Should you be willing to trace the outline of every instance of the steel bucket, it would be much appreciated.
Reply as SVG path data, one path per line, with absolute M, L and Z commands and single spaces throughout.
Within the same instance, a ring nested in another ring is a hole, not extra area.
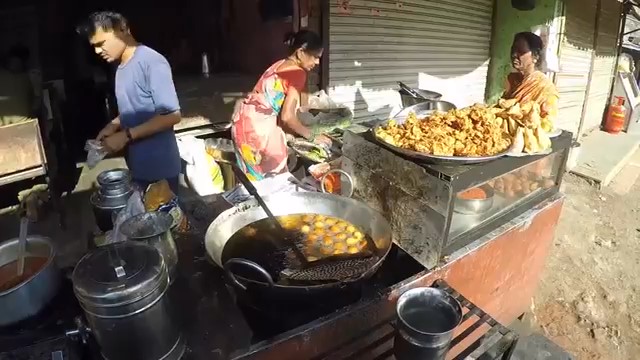
M 440 289 L 428 287 L 429 288 L 416 288 L 408 291 L 401 295 L 396 306 L 397 329 L 394 341 L 394 353 L 397 360 L 444 360 L 451 344 L 453 333 L 462 320 L 462 308 L 458 301 L 446 292 Z
M 171 283 L 175 278 L 178 261 L 178 254 L 176 246 L 170 230 L 173 222 L 172 216 L 163 212 L 147 212 L 132 217 L 123 222 L 120 228 L 120 232 L 129 239 L 133 241 L 143 242 L 156 248 L 162 256 L 167 266 Z

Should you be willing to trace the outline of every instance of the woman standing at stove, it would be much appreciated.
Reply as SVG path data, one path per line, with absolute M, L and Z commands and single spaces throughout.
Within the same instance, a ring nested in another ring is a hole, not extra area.
M 252 181 L 262 180 L 268 175 L 280 174 L 287 171 L 287 161 L 288 155 L 285 132 L 295 135 L 320 144 L 330 144 L 330 139 L 325 136 L 317 134 L 302 124 L 297 116 L 301 95 L 305 89 L 307 73 L 318 65 L 323 52 L 322 41 L 318 35 L 308 30 L 302 30 L 287 37 L 286 42 L 290 49 L 290 54 L 287 58 L 277 61 L 266 70 L 255 85 L 253 92 L 238 104 L 233 116 L 232 133 L 239 165 Z

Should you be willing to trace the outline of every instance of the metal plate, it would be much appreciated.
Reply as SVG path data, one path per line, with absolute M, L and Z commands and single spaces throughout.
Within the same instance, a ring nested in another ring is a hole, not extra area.
M 434 164 L 459 164 L 459 165 L 480 163 L 494 160 L 509 154 L 509 148 L 501 153 L 491 156 L 473 157 L 451 156 L 441 156 L 424 153 L 398 147 L 388 143 L 376 135 L 376 130 L 389 122 L 383 122 L 372 128 L 374 138 L 376 142 L 392 151 L 413 159 L 419 162 Z M 415 112 L 417 117 L 425 117 L 430 115 L 438 110 L 425 110 L 425 104 L 418 104 L 404 109 L 390 120 L 395 122 L 400 125 L 404 123 L 411 112 Z
M 563 130 L 559 128 L 556 128 L 551 132 L 547 134 L 549 138 L 553 138 L 558 136 L 562 134 Z

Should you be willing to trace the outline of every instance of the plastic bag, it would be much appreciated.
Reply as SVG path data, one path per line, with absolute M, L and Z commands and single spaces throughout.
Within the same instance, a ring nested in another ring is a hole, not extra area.
M 343 105 L 335 103 L 323 90 L 308 98 L 308 105 L 299 109 L 298 116 L 303 125 L 313 127 L 316 132 L 329 132 L 336 128 L 345 128 L 352 124 L 353 116 L 353 112 L 347 107 Z
M 91 169 L 95 167 L 101 160 L 105 158 L 108 153 L 102 144 L 102 143 L 96 140 L 87 140 L 85 145 L 84 150 L 88 152 L 87 157 L 87 166 Z
M 224 179 L 220 167 L 212 155 L 207 152 L 204 141 L 191 136 L 185 137 L 178 140 L 178 146 L 181 158 L 186 162 L 185 174 L 190 187 L 200 196 L 206 196 L 220 193 L 224 191 Z
M 120 242 L 127 240 L 126 236 L 125 236 L 119 232 L 120 226 L 127 220 L 132 217 L 145 212 L 145 208 L 142 200 L 142 196 L 140 192 L 134 189 L 134 193 L 130 196 L 124 209 L 117 213 L 115 217 L 113 230 L 107 232 L 104 245 Z
M 335 109 L 340 107 L 328 96 L 324 90 L 322 90 L 308 98 L 308 109 Z
M 143 196 L 144 210 L 148 212 L 156 211 L 165 212 L 171 215 L 173 219 L 172 230 L 179 226 L 178 230 L 180 231 L 184 230 L 188 227 L 186 218 L 178 203 L 178 198 L 171 190 L 166 180 L 162 180 L 148 186 Z
M 287 172 L 272 177 L 266 178 L 260 181 L 252 182 L 258 193 L 262 196 L 278 193 L 282 193 L 305 192 L 306 190 L 290 180 L 293 176 L 292 174 Z M 233 205 L 249 200 L 251 197 L 243 185 L 239 184 L 234 188 L 223 194 L 223 198 L 228 202 Z

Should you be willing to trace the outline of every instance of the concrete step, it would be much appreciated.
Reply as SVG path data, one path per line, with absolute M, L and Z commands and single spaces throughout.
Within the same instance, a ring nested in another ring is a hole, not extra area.
M 597 131 L 586 136 L 580 140 L 581 144 L 580 153 L 576 167 L 571 172 L 579 176 L 592 180 L 598 184 L 600 188 L 607 186 L 629 161 L 640 145 L 640 136 L 621 133 L 617 135 L 613 135 L 602 131 Z
M 565 351 L 559 346 L 549 339 L 542 335 L 537 333 L 532 334 L 521 338 L 520 339 L 511 360 L 576 360 L 576 358 Z

